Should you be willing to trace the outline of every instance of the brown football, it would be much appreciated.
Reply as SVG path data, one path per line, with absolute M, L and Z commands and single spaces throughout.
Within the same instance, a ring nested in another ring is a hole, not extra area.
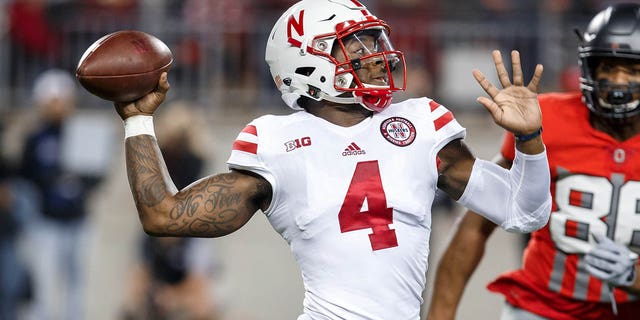
M 170 49 L 159 39 L 149 34 L 140 31 L 130 30 L 124 30 L 105 35 L 90 46 L 81 57 L 76 70 L 76 77 L 84 88 L 93 94 L 106 100 L 118 102 L 126 102 L 136 100 L 150 92 L 156 87 L 161 73 L 170 70 L 173 59 Z

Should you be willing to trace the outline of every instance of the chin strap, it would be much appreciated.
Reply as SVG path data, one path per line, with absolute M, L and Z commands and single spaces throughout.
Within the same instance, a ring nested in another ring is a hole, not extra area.
M 319 95 L 322 101 L 323 100 L 329 101 L 331 102 L 341 104 L 359 104 L 363 105 L 363 101 L 362 97 L 355 96 L 349 97 L 336 97 L 329 95 L 324 92 L 320 92 Z
M 391 104 L 392 96 L 391 92 L 385 95 L 380 96 L 374 95 L 366 95 L 360 96 L 356 95 L 349 97 L 336 97 L 329 95 L 321 91 L 318 94 L 319 100 L 323 100 L 340 104 L 359 104 L 370 111 L 379 112 L 383 110 Z M 300 94 L 296 93 L 283 93 L 282 98 L 288 106 L 295 110 L 302 110 L 302 108 L 297 105 L 297 99 L 300 98 Z
M 616 105 L 608 103 L 604 99 L 600 98 L 599 99 L 599 103 L 601 107 L 611 109 L 615 111 L 620 112 L 630 111 L 636 109 L 640 104 L 640 100 L 635 100 L 627 103 Z
M 351 97 L 335 97 L 328 95 L 321 91 L 320 95 L 321 99 L 336 103 L 345 104 L 359 104 L 365 108 L 371 111 L 376 112 L 381 112 L 390 105 L 392 100 L 392 95 L 390 90 L 389 92 L 383 95 L 371 95 L 365 94 L 361 96 L 356 93 Z

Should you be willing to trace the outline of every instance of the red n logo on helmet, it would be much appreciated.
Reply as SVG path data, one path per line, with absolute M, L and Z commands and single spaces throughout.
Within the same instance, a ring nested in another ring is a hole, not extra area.
M 287 23 L 287 32 L 288 42 L 292 45 L 297 47 L 301 47 L 302 45 L 301 41 L 292 37 L 292 28 L 296 32 L 298 36 L 304 36 L 304 25 L 303 21 L 304 15 L 304 10 L 300 10 L 297 20 L 294 18 L 294 14 L 290 16 Z

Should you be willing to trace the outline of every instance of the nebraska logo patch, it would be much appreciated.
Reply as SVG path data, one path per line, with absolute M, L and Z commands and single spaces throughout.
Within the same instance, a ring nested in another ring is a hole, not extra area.
M 385 139 L 395 145 L 403 147 L 411 144 L 415 139 L 416 135 L 416 131 L 414 125 L 408 120 L 404 118 L 400 117 L 393 117 L 387 119 L 383 121 L 380 127 L 381 133 Z

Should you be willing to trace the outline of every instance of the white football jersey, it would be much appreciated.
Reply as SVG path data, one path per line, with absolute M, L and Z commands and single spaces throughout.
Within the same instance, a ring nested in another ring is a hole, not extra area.
M 227 163 L 229 168 L 253 171 L 271 182 L 274 197 L 265 213 L 274 229 L 289 243 L 292 252 L 300 267 L 305 288 L 304 315 L 311 319 L 418 319 L 426 277 L 431 221 L 431 208 L 437 185 L 437 152 L 455 138 L 464 138 L 465 131 L 446 108 L 427 98 L 419 98 L 397 103 L 351 127 L 341 127 L 303 111 L 285 116 L 267 115 L 254 120 L 239 134 Z

